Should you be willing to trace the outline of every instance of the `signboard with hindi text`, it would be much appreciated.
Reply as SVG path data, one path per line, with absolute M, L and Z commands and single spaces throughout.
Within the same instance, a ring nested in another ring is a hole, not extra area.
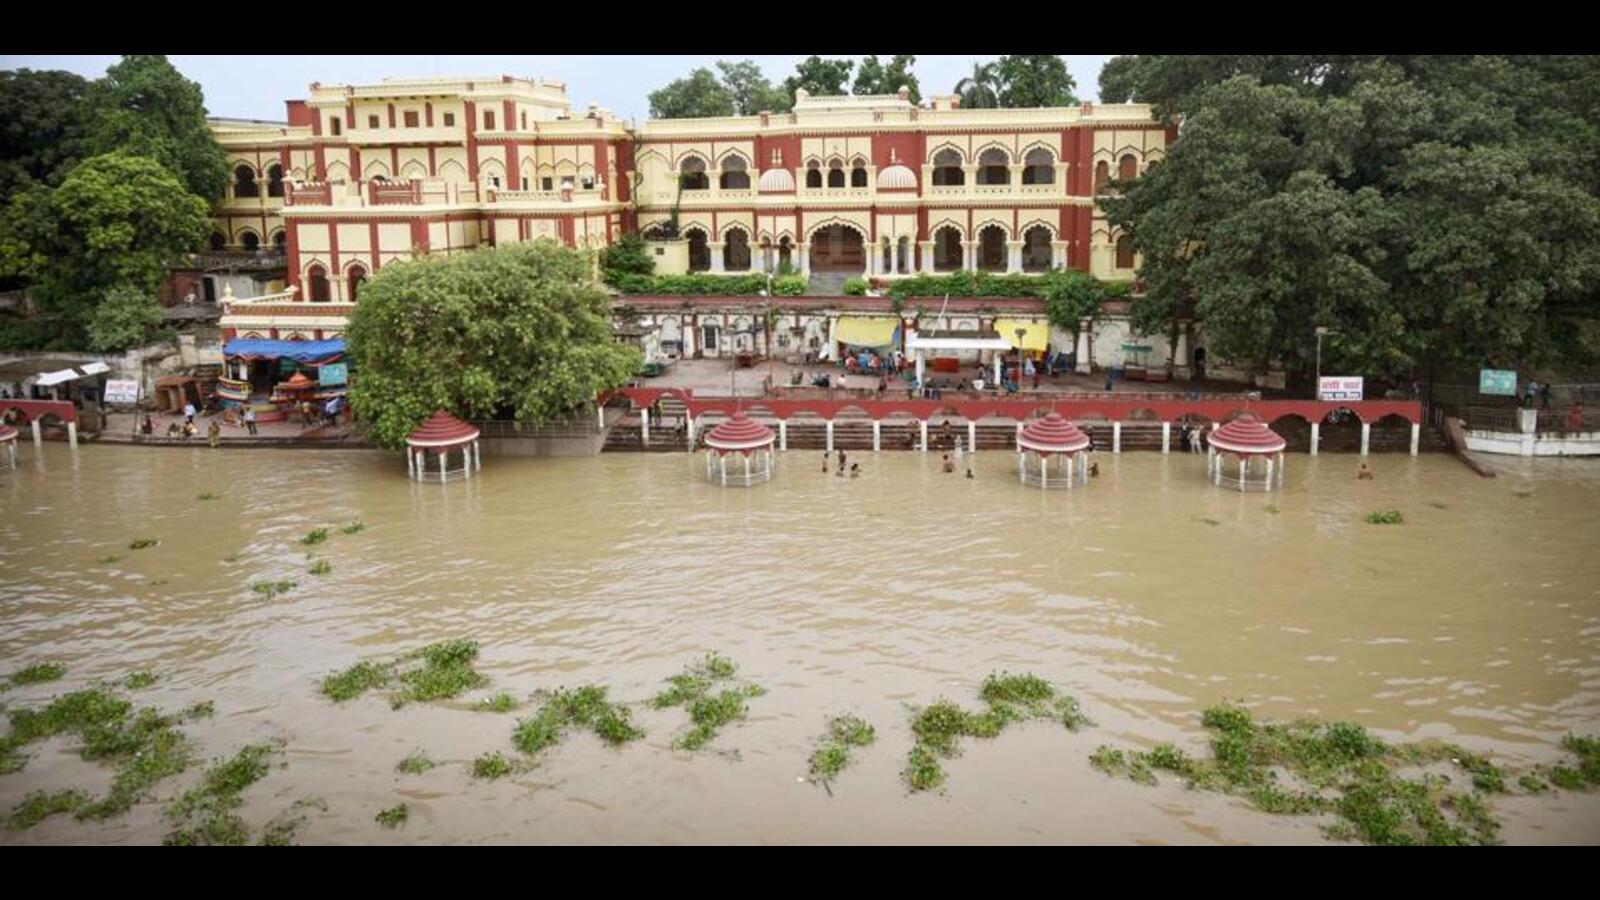
M 1363 399 L 1363 376 L 1322 376 L 1319 381 L 1318 396 L 1319 401 L 1359 401 Z
M 105 403 L 124 404 L 130 404 L 137 403 L 139 398 L 139 382 L 135 380 L 106 380 L 104 390 L 104 399 Z
M 323 386 L 346 385 L 348 376 L 346 363 L 334 363 L 321 366 L 318 372 L 318 380 Z
M 1517 390 L 1517 373 L 1513 370 L 1500 370 L 1480 369 L 1479 393 L 1484 394 L 1510 396 L 1516 396 Z

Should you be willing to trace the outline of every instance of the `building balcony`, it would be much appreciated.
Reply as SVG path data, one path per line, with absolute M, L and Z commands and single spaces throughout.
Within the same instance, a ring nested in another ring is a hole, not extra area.
M 439 179 L 410 179 L 401 181 L 324 182 L 288 185 L 285 206 L 298 209 L 319 207 L 344 208 L 360 208 L 406 206 L 454 206 L 475 204 L 479 201 L 477 187 L 471 183 L 450 182 Z

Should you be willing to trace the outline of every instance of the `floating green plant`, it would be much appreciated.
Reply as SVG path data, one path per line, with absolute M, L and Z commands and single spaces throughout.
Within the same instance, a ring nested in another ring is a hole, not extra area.
M 28 666 L 10 675 L 10 684 L 15 685 L 23 685 L 48 682 L 57 680 L 65 674 L 67 668 L 63 665 L 54 663 L 37 663 Z
M 32 792 L 14 809 L 6 821 L 7 829 L 20 830 L 30 828 L 52 815 L 76 812 L 90 802 L 90 796 L 81 790 L 70 789 L 48 793 L 41 791 Z
M 424 773 L 438 765 L 422 751 L 416 751 L 402 760 L 397 766 L 398 771 L 407 774 L 415 775 Z
M 348 535 L 359 533 L 366 527 L 360 520 L 356 520 L 341 527 L 341 533 Z
M 401 803 L 396 806 L 382 810 L 376 814 L 375 820 L 380 826 L 392 829 L 397 828 L 406 822 L 409 816 L 408 804 Z
M 938 760 L 958 755 L 957 739 L 961 737 L 994 738 L 1012 723 L 1028 720 L 1049 719 L 1057 721 L 1072 732 L 1094 723 L 1082 713 L 1075 698 L 1058 692 L 1048 681 L 1030 674 L 996 673 L 986 677 L 979 694 L 989 708 L 984 712 L 970 712 L 943 698 L 914 713 L 911 724 L 916 740 L 903 775 L 914 792 L 936 788 L 944 782 L 945 776 Z
M 297 583 L 287 580 L 270 581 L 253 583 L 250 587 L 252 591 L 262 595 L 266 600 L 270 601 L 294 588 Z
M 702 659 L 686 667 L 683 673 L 667 678 L 669 686 L 650 701 L 655 708 L 686 706 L 691 722 L 690 728 L 672 741 L 674 749 L 697 750 L 714 738 L 718 730 L 727 723 L 745 718 L 747 714 L 746 698 L 760 696 L 765 693 L 765 688 L 752 684 L 723 690 L 714 695 L 709 692 L 715 683 L 731 680 L 737 671 L 737 665 L 729 659 L 711 651 Z
M 326 575 L 332 571 L 332 566 L 330 562 L 326 560 L 319 560 L 310 567 L 309 574 L 317 576 Z
M 644 737 L 644 731 L 631 723 L 629 710 L 608 700 L 604 686 L 587 685 L 571 690 L 562 688 L 541 696 L 541 709 L 533 716 L 519 721 L 512 735 L 512 744 L 525 754 L 534 755 L 559 742 L 570 727 L 587 728 L 609 744 L 616 746 Z
M 490 697 L 482 699 L 473 707 L 476 711 L 500 713 L 510 712 L 518 706 L 517 701 L 509 694 L 502 691 Z
M 833 778 L 849 764 L 849 748 L 853 746 L 867 746 L 874 742 L 876 737 L 874 728 L 862 718 L 851 715 L 832 717 L 828 721 L 828 736 L 819 745 L 810 758 L 810 772 L 813 778 L 825 780 Z
M 323 694 L 336 701 L 352 699 L 369 690 L 390 687 L 398 682 L 399 690 L 391 696 L 391 704 L 397 709 L 408 703 L 451 698 L 486 685 L 489 680 L 473 669 L 470 662 L 478 655 L 478 644 L 468 639 L 433 644 L 386 662 L 362 662 L 324 679 L 321 688 Z
M 203 501 L 209 501 L 219 499 L 221 495 L 211 492 L 206 492 L 198 495 L 198 500 Z
M 481 756 L 474 760 L 472 774 L 474 778 L 492 780 L 511 774 L 516 770 L 513 763 L 499 752 L 495 751 Z
M 256 743 L 244 747 L 232 757 L 215 762 L 204 774 L 200 785 L 188 791 L 169 804 L 166 814 L 175 827 L 162 841 L 167 846 L 194 846 L 201 845 L 238 846 L 249 842 L 249 829 L 236 812 L 242 804 L 242 792 L 270 773 L 270 759 L 280 749 L 277 743 Z
M 1404 520 L 1403 514 L 1398 510 L 1387 510 L 1383 511 L 1375 511 L 1370 513 L 1365 517 L 1368 524 L 1403 524 Z
M 319 527 L 310 531 L 300 539 L 301 543 L 307 545 L 314 545 L 322 543 L 329 537 L 329 529 L 326 527 Z
M 97 561 L 101 564 L 109 565 L 120 561 L 121 557 L 120 555 L 113 554 L 102 557 Z
M 129 550 L 139 550 L 157 546 L 160 542 L 159 540 L 150 538 L 142 538 L 133 540 L 129 545 Z
M 298 829 L 306 821 L 306 817 L 300 813 L 300 809 L 315 807 L 326 813 L 327 805 L 324 800 L 311 798 L 297 801 L 287 810 L 267 823 L 258 844 L 262 846 L 290 846 Z
M 125 677 L 123 683 L 128 689 L 136 690 L 146 688 L 154 684 L 157 680 L 157 676 L 152 672 L 145 670 L 132 673 Z

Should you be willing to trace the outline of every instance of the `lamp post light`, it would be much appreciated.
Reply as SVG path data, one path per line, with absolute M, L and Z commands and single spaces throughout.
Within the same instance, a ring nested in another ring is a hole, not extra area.
M 1339 333 L 1324 326 L 1318 326 L 1314 329 L 1317 340 L 1316 358 L 1317 392 L 1317 399 L 1320 399 L 1321 357 L 1322 341 L 1324 337 L 1336 335 Z

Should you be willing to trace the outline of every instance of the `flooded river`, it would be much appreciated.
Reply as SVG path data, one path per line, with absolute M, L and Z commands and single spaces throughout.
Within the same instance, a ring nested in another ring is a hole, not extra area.
M 446 485 L 409 483 L 400 458 L 365 452 L 47 446 L 0 475 L 0 674 L 46 659 L 69 667 L 63 679 L 0 693 L 9 709 L 145 668 L 162 677 L 133 698 L 169 709 L 212 699 L 216 717 L 185 727 L 209 758 L 257 739 L 283 737 L 286 764 L 248 790 L 242 816 L 256 828 L 300 798 L 324 799 L 297 835 L 298 842 L 1321 842 L 1315 819 L 1264 815 L 1241 800 L 1187 790 L 1172 777 L 1153 789 L 1102 776 L 1088 765 L 1095 746 L 1172 742 L 1205 756 L 1200 710 L 1223 699 L 1245 700 L 1260 717 L 1352 718 L 1391 740 L 1449 739 L 1517 765 L 1556 761 L 1561 734 L 1600 730 L 1600 463 L 1496 460 L 1502 477 L 1484 481 L 1447 456 L 1372 456 L 1375 481 L 1355 482 L 1352 455 L 1290 456 L 1284 492 L 1241 495 L 1207 485 L 1200 456 L 1100 455 L 1101 476 L 1084 488 L 1046 493 L 1018 486 L 1011 454 L 979 454 L 975 480 L 940 472 L 938 454 L 862 453 L 859 481 L 821 474 L 821 452 L 787 453 L 773 485 L 733 490 L 700 483 L 698 456 L 613 454 L 584 459 L 485 458 L 482 478 Z M 719 650 L 769 692 L 698 755 L 670 749 L 683 710 L 635 709 L 647 738 L 615 751 L 576 731 L 528 772 L 494 782 L 471 779 L 470 760 L 492 749 L 516 756 L 508 738 L 518 716 L 470 709 L 487 695 L 603 682 L 620 701 L 644 701 L 689 660 Z M 1017 725 L 993 741 L 965 740 L 942 792 L 911 795 L 898 777 L 911 744 L 907 708 L 944 696 L 972 709 L 986 673 L 1032 671 L 1077 697 L 1097 726 L 1073 734 L 1050 722 Z M 396 710 L 375 694 L 337 705 L 317 693 L 319 678 L 354 663 L 450 638 L 476 638 L 490 687 L 457 700 Z M 1600 795 L 1496 798 L 1506 842 L 1600 843 Z M 33 789 L 105 789 L 111 777 L 59 738 L 30 746 L 26 770 L 0 777 L 0 814 Z M 157 801 L 99 825 L 56 816 L 25 832 L 0 832 L 0 843 L 158 843 L 168 827 Z M 800 779 L 827 715 L 863 715 L 880 735 L 826 791 Z M 333 570 L 313 577 L 300 536 L 317 526 L 336 527 L 314 554 Z M 443 764 L 421 776 L 399 775 L 395 763 L 417 749 Z M 373 814 L 403 800 L 411 812 L 401 831 L 380 829 Z M 269 601 L 248 585 L 281 577 L 298 585 Z M 1367 525 L 1370 510 L 1401 509 L 1404 525 Z M 195 782 L 199 767 L 156 786 L 160 798 Z M 335 526 L 357 519 L 368 527 L 349 536 Z M 128 542 L 147 536 L 160 545 L 130 552 Z

